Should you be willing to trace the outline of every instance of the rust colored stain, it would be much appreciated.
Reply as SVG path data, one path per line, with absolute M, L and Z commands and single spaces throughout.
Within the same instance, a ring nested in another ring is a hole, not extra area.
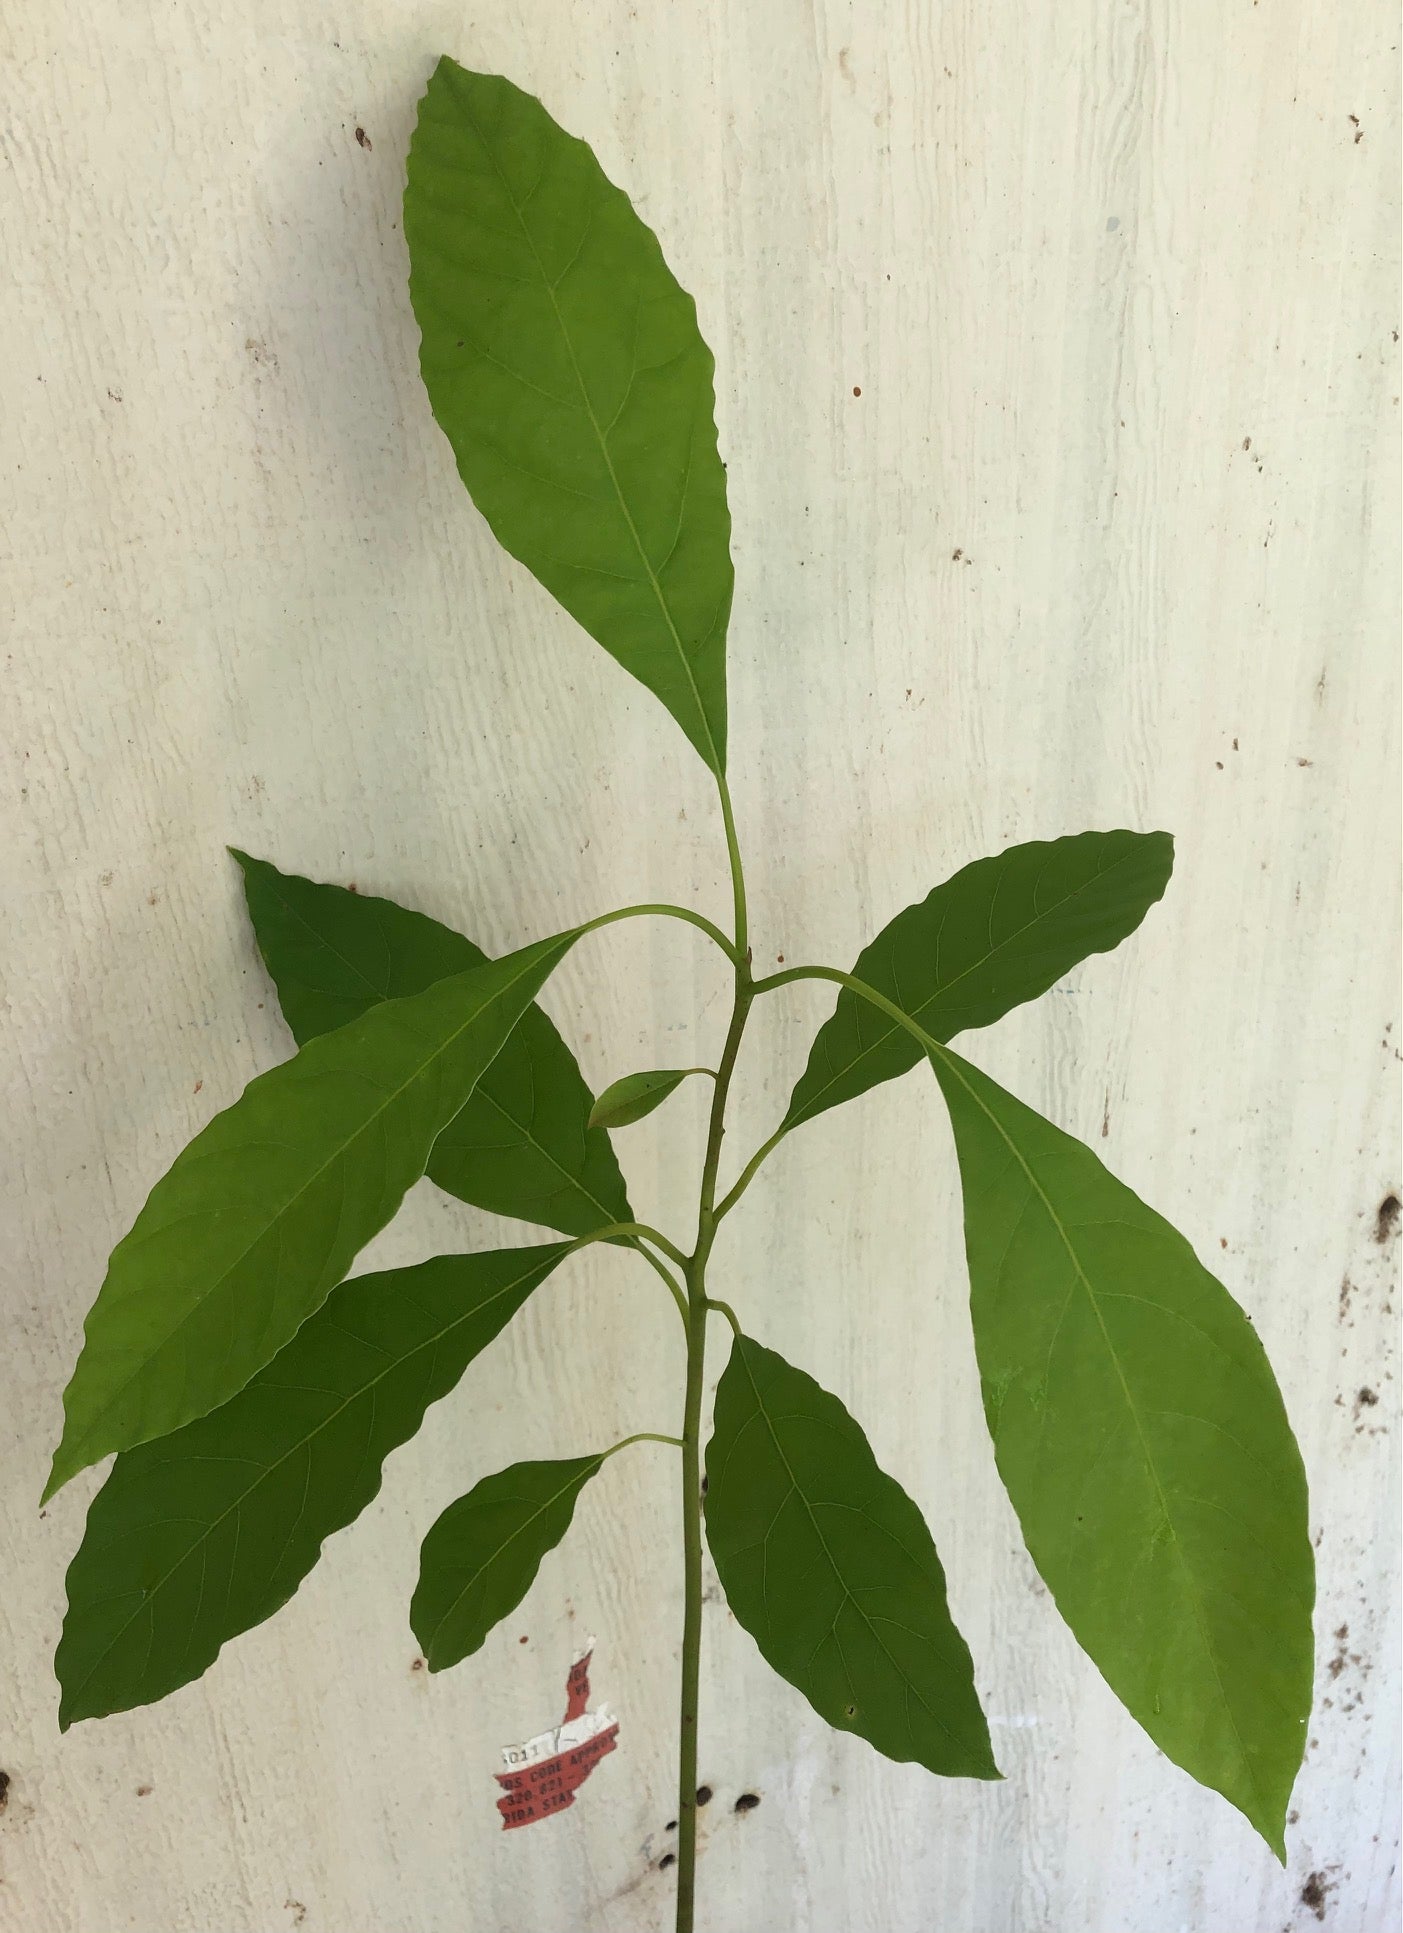
M 516 1829 L 570 1808 L 578 1789 L 602 1757 L 615 1750 L 619 1721 L 610 1719 L 606 1708 L 588 1711 L 590 1651 L 573 1662 L 567 1677 L 566 1711 L 559 1727 L 504 1753 L 512 1770 L 494 1775 L 504 1790 L 497 1802 L 505 1830 Z

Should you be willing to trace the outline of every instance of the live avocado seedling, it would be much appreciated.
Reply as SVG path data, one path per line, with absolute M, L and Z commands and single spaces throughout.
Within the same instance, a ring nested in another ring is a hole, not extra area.
M 715 1237 L 777 1143 L 821 1113 L 918 1067 L 949 1111 L 962 1185 L 973 1341 L 997 1468 L 1054 1605 L 1123 1704 L 1170 1760 L 1236 1805 L 1279 1856 L 1311 1700 L 1313 1571 L 1304 1472 L 1275 1381 L 1250 1321 L 1185 1240 L 1078 1142 L 963 1058 L 950 1041 L 993 1022 L 1131 934 L 1168 886 L 1173 843 L 1162 831 L 1088 831 L 978 857 L 886 924 L 848 971 L 817 963 L 754 973 L 743 858 L 727 780 L 726 641 L 733 586 L 726 471 L 718 452 L 711 355 L 654 235 L 588 149 L 524 91 L 443 59 L 428 84 L 409 154 L 404 221 L 426 396 L 473 501 L 503 546 L 664 706 L 714 778 L 734 897 L 727 929 L 681 904 L 631 904 L 489 960 L 471 939 L 407 908 L 292 875 L 239 853 L 249 914 L 298 1051 L 213 1118 L 170 1167 L 113 1253 L 69 1387 L 48 1493 L 115 1451 L 73 1565 L 57 1662 L 63 1726 L 157 1700 L 206 1671 L 224 1643 L 274 1613 L 380 1487 L 382 1466 L 548 1276 L 589 1244 L 609 1241 L 634 1253 L 682 1322 L 686 1370 L 670 1427 L 486 1475 L 427 1529 L 409 1618 L 431 1672 L 457 1665 L 518 1605 L 603 1461 L 630 1445 L 679 1457 L 683 1582 L 675 1862 L 677 1933 L 694 1927 L 703 1535 L 733 1615 L 826 1723 L 942 1777 L 999 1778 L 969 1650 L 950 1617 L 941 1562 L 923 1518 L 838 1398 L 756 1335 L 723 1295 Z M 567 952 L 605 924 L 642 918 L 684 920 L 725 958 L 733 999 L 714 1067 L 625 1069 L 596 1101 L 536 995 Z M 732 1176 L 721 1177 L 728 1098 L 755 1003 L 812 980 L 837 989 L 781 1123 Z M 694 1227 L 668 1234 L 635 1217 L 610 1136 L 662 1105 L 685 1078 L 711 1083 Z M 549 1241 L 347 1277 L 355 1258 L 423 1175 L 463 1202 L 551 1230 Z M 728 1351 L 703 1458 L 706 1347 L 714 1317 Z M 852 1321 L 881 1320 L 876 1282 L 851 1298 Z

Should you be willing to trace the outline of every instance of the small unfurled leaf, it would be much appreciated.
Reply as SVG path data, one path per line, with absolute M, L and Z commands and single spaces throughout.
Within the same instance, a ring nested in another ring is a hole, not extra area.
M 254 1079 L 239 1100 L 214 1118 L 178 1157 L 110 1258 L 106 1279 L 87 1318 L 85 1344 L 65 1395 L 65 1425 L 45 1495 L 100 1458 L 170 1432 L 228 1400 L 268 1363 L 340 1281 L 360 1248 L 389 1221 L 409 1187 L 423 1175 L 434 1141 L 460 1108 L 545 980 L 579 934 L 577 928 L 437 983 L 418 994 L 379 1005 L 338 1031 L 312 1040 L 290 1061 Z
M 1304 1748 L 1311 1699 L 1314 1575 L 1302 1462 L 1268 1361 L 1250 1322 L 1176 1231 L 1107 1171 L 1092 1153 L 948 1050 L 931 1057 L 953 1120 L 963 1186 L 974 1334 L 996 1458 L 1033 1559 L 1071 1629 L 1130 1712 L 1169 1758 L 1237 1806 L 1281 1857 L 1286 1806 Z
M 641 1071 L 623 1077 L 609 1085 L 595 1101 L 589 1117 L 591 1125 L 603 1128 L 617 1128 L 635 1123 L 650 1114 L 690 1075 L 710 1073 L 707 1069 L 691 1068 L 679 1070 L 662 1069 Z
M 632 1219 L 625 1186 L 606 1132 L 590 1125 L 591 1094 L 569 1049 L 539 1004 L 530 1005 L 464 1105 L 435 1143 L 426 1174 L 446 1192 L 489 1211 L 577 1234 Z M 283 873 L 267 862 L 234 852 L 244 874 L 247 903 L 261 953 L 276 985 L 283 1014 L 299 1045 L 356 1017 L 385 1000 L 411 995 L 488 957 L 464 935 L 394 902 Z
M 408 159 L 403 223 L 411 261 L 410 296 L 422 334 L 421 370 L 435 418 L 450 440 L 462 479 L 497 538 L 616 660 L 657 695 L 713 771 L 724 771 L 726 740 L 725 640 L 733 587 L 726 485 L 714 420 L 713 359 L 698 330 L 695 305 L 671 275 L 655 237 L 583 142 L 562 130 L 539 102 L 501 77 L 470 72 L 444 57 L 423 96 Z
M 155 1701 L 202 1674 L 228 1640 L 268 1618 L 288 1600 L 317 1561 L 325 1538 L 351 1522 L 378 1491 L 386 1455 L 413 1435 L 424 1417 L 565 1255 L 568 1243 L 435 1259 L 416 1266 L 354 1278 L 337 1289 L 277 1356 L 233 1400 L 172 1434 L 123 1453 L 89 1510 L 84 1540 L 68 1572 L 68 1609 L 55 1663 L 62 1690 L 60 1726 Z
M 894 1002 L 938 1040 L 993 1023 L 1013 1008 L 1039 996 L 1090 954 L 1111 950 L 1132 933 L 1165 890 L 1174 862 L 1170 835 L 1116 830 L 1019 845 L 968 865 L 893 919 L 859 956 L 853 974 Z M 920 1046 L 889 1017 L 845 988 L 840 992 L 835 1011 L 816 1036 L 805 1071 L 793 1093 L 784 1124 L 786 1130 L 909 1070 L 923 1057 Z
M 778 1673 L 798 1688 L 831 1726 L 858 1733 L 890 1759 L 917 1761 L 935 1774 L 999 1778 L 974 1681 L 970 1654 L 948 1611 L 944 1572 L 917 1505 L 878 1467 L 865 1435 L 839 1400 L 775 1353 L 745 1337 L 737 1337 L 716 1393 L 714 1433 L 707 1448 L 705 1516 L 709 1545 L 731 1610 Z
M 478 1650 L 493 1627 L 522 1601 L 545 1555 L 560 1542 L 570 1525 L 578 1495 L 606 1459 L 600 1454 L 574 1459 L 518 1463 L 488 1477 L 443 1511 L 422 1542 L 420 1578 L 411 1603 L 411 1626 L 432 1672 L 448 1668 Z

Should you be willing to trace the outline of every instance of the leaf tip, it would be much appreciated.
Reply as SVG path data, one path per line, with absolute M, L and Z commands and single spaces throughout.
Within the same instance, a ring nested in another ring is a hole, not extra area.
M 61 1442 L 53 1457 L 49 1473 L 39 1500 L 39 1506 L 41 1510 L 52 1498 L 76 1473 L 76 1468 L 67 1468 L 63 1459 L 63 1443 Z
M 1283 1869 L 1288 1865 L 1285 1835 L 1285 1815 L 1283 1806 L 1282 1812 L 1256 1816 L 1249 1814 L 1249 1820 Z

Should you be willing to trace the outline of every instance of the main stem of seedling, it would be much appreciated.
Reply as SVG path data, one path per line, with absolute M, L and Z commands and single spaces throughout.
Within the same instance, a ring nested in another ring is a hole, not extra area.
M 697 1807 L 697 1762 L 702 1594 L 701 1412 L 704 1392 L 705 1335 L 708 1309 L 705 1286 L 707 1264 L 716 1229 L 715 1199 L 728 1092 L 753 996 L 743 874 L 727 785 L 723 776 L 719 781 L 735 904 L 734 997 L 728 1033 L 717 1070 L 700 1191 L 696 1246 L 687 1263 L 687 1367 L 682 1446 L 684 1569 L 684 1609 L 679 1726 L 677 1894 L 676 1933 L 693 1933 Z

